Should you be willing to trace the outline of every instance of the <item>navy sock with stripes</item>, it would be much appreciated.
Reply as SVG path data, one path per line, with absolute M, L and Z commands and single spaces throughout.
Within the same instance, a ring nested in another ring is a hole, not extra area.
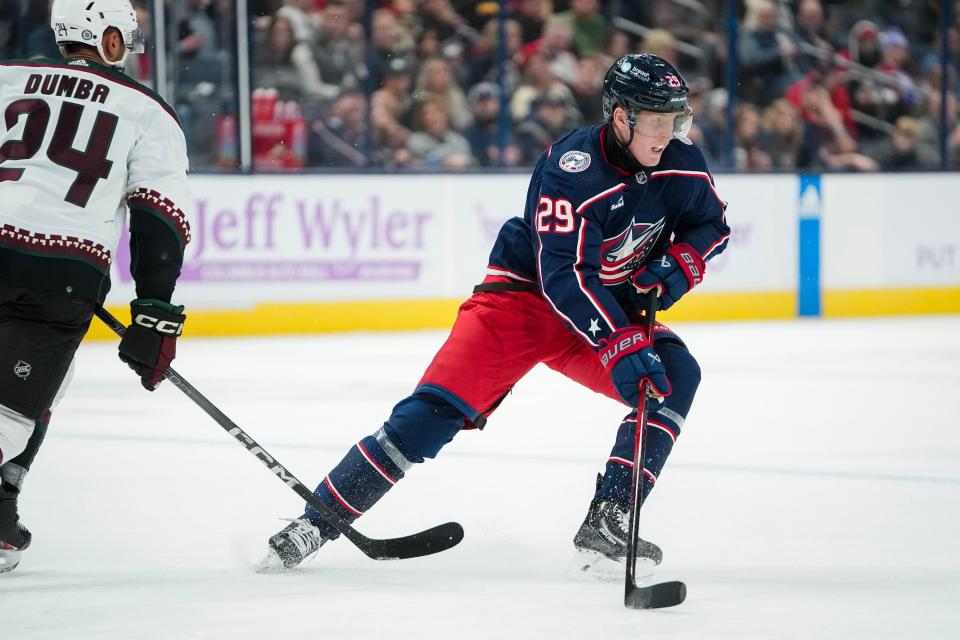
M 403 460 L 396 461 L 397 454 L 390 456 L 393 446 L 382 428 L 377 433 L 367 436 L 353 446 L 317 487 L 314 494 L 327 504 L 346 522 L 351 523 L 376 503 L 395 484 L 404 477 L 410 463 Z M 338 531 L 324 521 L 317 510 L 308 505 L 305 512 L 309 519 L 318 526 L 325 537 L 333 539 L 340 535 Z

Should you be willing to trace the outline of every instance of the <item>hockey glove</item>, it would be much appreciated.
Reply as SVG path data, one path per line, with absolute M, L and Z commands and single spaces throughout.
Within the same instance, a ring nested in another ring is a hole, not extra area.
M 634 408 L 639 404 L 639 386 L 642 381 L 649 380 L 652 395 L 664 397 L 671 393 L 671 386 L 667 378 L 660 358 L 654 350 L 644 331 L 635 326 L 615 331 L 606 342 L 602 343 L 598 351 L 602 364 L 610 374 L 614 387 L 625 403 Z
M 154 299 L 136 299 L 131 302 L 131 315 L 132 321 L 121 340 L 119 347 L 119 358 L 130 366 L 141 378 L 142 387 L 150 391 L 155 390 L 162 380 L 176 353 L 176 339 L 181 333 L 185 319 L 182 306 L 176 306 Z
M 693 247 L 686 243 L 680 243 L 670 247 L 662 257 L 653 260 L 633 275 L 632 282 L 637 291 L 644 294 L 655 291 L 659 301 L 659 310 L 666 310 L 690 290 L 702 282 L 705 271 L 705 260 Z

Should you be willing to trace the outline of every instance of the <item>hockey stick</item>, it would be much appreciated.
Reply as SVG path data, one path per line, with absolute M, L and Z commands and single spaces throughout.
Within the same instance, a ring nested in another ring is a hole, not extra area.
M 458 544 L 463 538 L 464 533 L 461 524 L 454 522 L 449 522 L 409 536 L 387 539 L 372 539 L 363 535 L 342 519 L 245 432 L 206 398 L 171 367 L 166 370 L 165 377 L 210 416 L 230 435 L 267 466 L 270 471 L 321 514 L 324 520 L 339 531 L 365 554 L 374 560 L 405 559 L 429 555 L 446 550 Z M 120 336 L 124 335 L 126 328 L 114 316 L 100 306 L 94 313 L 112 330 Z
M 644 379 L 639 386 L 639 400 L 637 410 L 637 426 L 635 435 L 631 493 L 630 522 L 627 554 L 625 560 L 626 567 L 624 605 L 628 608 L 637 609 L 660 608 L 678 605 L 684 601 L 686 594 L 686 587 L 683 582 L 673 581 L 642 587 L 636 584 L 637 541 L 639 524 L 640 505 L 645 459 L 645 437 L 647 422 L 646 410 L 649 381 Z M 657 306 L 657 297 L 655 293 L 647 294 L 644 323 L 648 338 L 653 344 L 654 323 Z

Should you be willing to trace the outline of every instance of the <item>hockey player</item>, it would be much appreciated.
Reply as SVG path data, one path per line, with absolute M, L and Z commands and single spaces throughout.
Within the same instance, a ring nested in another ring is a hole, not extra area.
M 95 306 L 103 302 L 110 286 L 109 267 L 130 208 L 130 245 L 137 297 L 131 304 L 133 322 L 119 346 L 119 357 L 137 372 L 148 391 L 156 388 L 175 353 L 175 344 L 184 320 L 183 308 L 170 304 L 190 230 L 182 208 L 188 200 L 186 144 L 174 111 L 159 97 L 121 72 L 129 55 L 143 52 L 143 35 L 129 0 L 54 0 L 50 23 L 64 59 L 0 62 L 0 270 L 0 568 L 0 573 L 14 569 L 32 537 L 18 518 L 17 501 L 26 474 L 46 433 L 51 408 L 59 399 L 72 376 L 74 353 L 89 327 Z
M 452 331 L 411 395 L 397 404 L 383 427 L 355 444 L 317 487 L 315 494 L 347 522 L 359 517 L 417 464 L 434 457 L 462 428 L 481 428 L 515 383 L 540 361 L 592 390 L 633 408 L 618 429 L 610 457 L 574 543 L 587 567 L 606 558 L 621 562 L 626 554 L 633 446 L 640 381 L 648 380 L 659 401 L 650 407 L 641 501 L 650 493 L 683 426 L 701 377 L 697 363 L 678 336 L 660 323 L 649 336 L 637 324 L 643 293 L 656 292 L 660 309 L 668 309 L 703 280 L 707 261 L 725 249 L 729 232 L 721 200 L 699 149 L 686 138 L 691 122 L 687 85 L 675 68 L 657 55 L 625 55 L 608 70 L 602 86 L 603 123 L 579 129 L 558 140 L 541 156 L 531 178 L 523 216 L 505 222 L 491 252 L 486 277 L 460 309 Z M 305 513 L 271 538 L 263 570 L 293 568 L 338 533 L 309 505 Z M 637 548 L 650 565 L 660 564 L 661 552 L 656 545 L 643 541 Z

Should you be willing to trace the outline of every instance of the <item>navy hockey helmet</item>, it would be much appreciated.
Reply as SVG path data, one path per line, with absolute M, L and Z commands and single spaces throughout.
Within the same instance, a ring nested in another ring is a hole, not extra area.
M 604 119 L 608 121 L 612 118 L 615 107 L 620 106 L 626 111 L 628 124 L 633 128 L 638 112 L 645 111 L 680 114 L 675 125 L 675 135 L 686 136 L 692 123 L 692 112 L 688 105 L 689 88 L 680 73 L 669 63 L 661 57 L 647 53 L 626 55 L 614 63 L 607 72 L 603 80 L 601 101 Z

